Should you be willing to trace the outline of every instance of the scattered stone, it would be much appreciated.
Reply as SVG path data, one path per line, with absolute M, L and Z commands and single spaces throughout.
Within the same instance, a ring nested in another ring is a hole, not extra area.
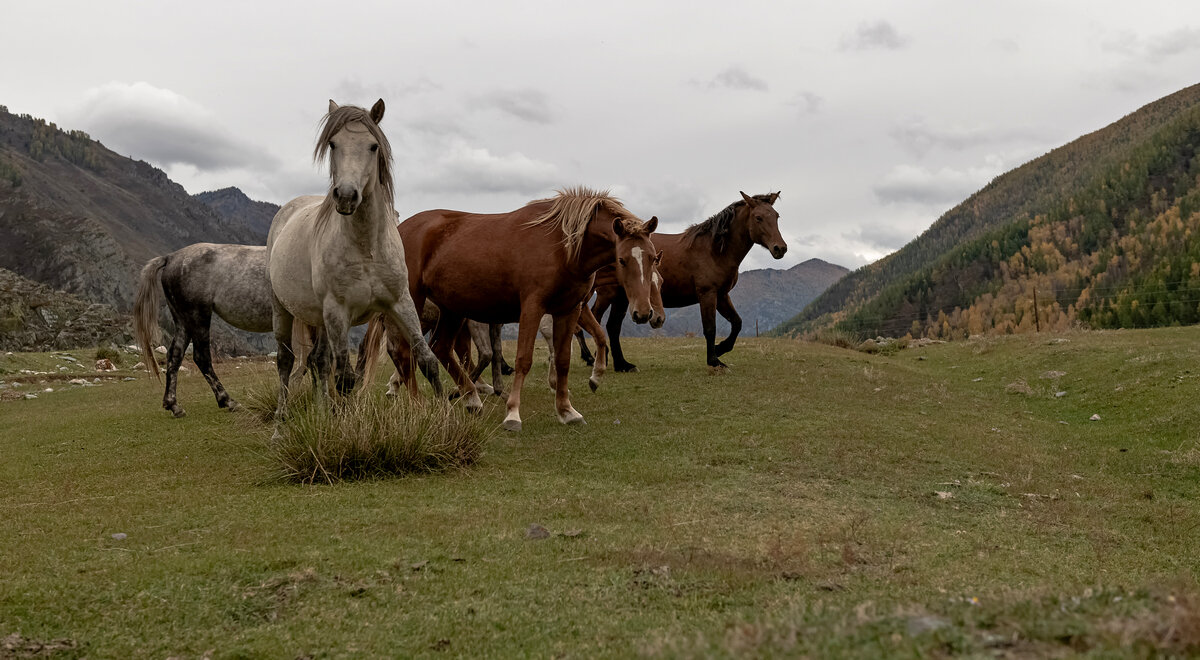
M 535 540 L 540 540 L 548 538 L 551 536 L 550 532 L 543 526 L 537 523 L 532 523 L 526 531 L 525 535 L 526 539 Z
M 981 377 L 977 377 L 972 380 L 972 382 L 982 382 L 983 380 L 983 378 Z
M 73 379 L 67 382 L 73 385 L 88 385 L 87 381 L 83 379 Z
M 67 652 L 78 648 L 78 644 L 74 639 L 62 638 L 45 641 L 21 637 L 20 633 L 13 633 L 0 640 L 0 658 L 24 658 L 61 657 L 67 655 Z
M 178 370 L 179 372 L 184 373 L 190 372 L 190 368 L 185 365 L 180 365 L 180 366 Z
M 131 367 L 131 370 L 145 369 L 145 363 L 140 361 Z
M 120 541 L 126 540 L 128 534 L 119 532 L 111 534 L 111 538 L 115 540 Z
M 126 345 L 125 348 L 126 351 L 131 353 L 135 353 L 135 354 L 140 352 L 140 348 L 135 345 Z
M 116 371 L 117 368 L 110 359 L 106 358 L 96 360 L 95 369 L 98 371 L 107 372 Z
M 13 356 L 14 354 L 13 352 L 9 351 L 10 352 L 6 352 L 6 356 Z
M 583 529 L 575 529 L 571 530 L 568 530 L 561 533 L 562 537 L 573 538 L 578 537 L 584 534 Z
M 1067 395 L 1067 391 L 1058 391 L 1054 393 L 1055 398 L 1061 398 Z
M 54 391 L 53 388 L 50 388 L 48 387 L 44 389 L 43 392 L 47 393 L 51 393 Z
M 921 355 L 916 358 L 916 359 L 920 361 L 928 360 L 927 359 L 927 357 L 923 355 Z
M 60 366 L 57 368 L 61 371 L 66 371 L 67 369 L 68 368 L 64 366 Z
M 102 380 L 98 377 L 96 378 L 94 378 L 92 382 L 95 384 L 99 384 L 101 381 Z
M 869 352 L 875 349 L 879 346 L 876 341 L 872 339 L 867 339 L 862 342 L 857 348 L 861 351 L 865 351 Z
M 66 355 L 55 355 L 56 358 L 66 360 L 77 364 L 78 360 L 72 356 Z
M 622 422 L 618 419 L 614 419 L 613 424 L 616 425 L 620 425 L 621 423 Z
M 410 564 L 409 568 L 413 571 L 419 571 L 424 569 L 428 564 L 428 560 L 423 560 Z
M 1049 370 L 1042 373 L 1039 377 L 1042 379 L 1058 379 L 1068 374 L 1064 371 Z
M 954 497 L 954 493 L 947 491 L 934 491 L 935 495 L 940 499 L 950 499 Z
M 1033 390 L 1024 379 L 1019 379 L 1011 383 L 1006 386 L 1005 391 L 1011 394 L 1033 395 Z
M 1101 417 L 1097 414 L 1093 414 L 1089 419 L 1089 421 L 1100 421 Z
M 272 359 L 277 357 L 278 355 L 277 351 L 272 351 L 267 354 L 267 357 Z
M 154 352 L 165 355 L 166 353 L 167 355 L 167 350 L 165 346 L 160 345 L 154 349 Z
M 33 393 L 26 393 L 24 396 L 26 400 L 34 399 L 38 398 L 37 394 Z
M 913 637 L 943 629 L 949 626 L 949 622 L 941 618 L 929 615 L 910 617 L 906 622 L 906 631 L 909 636 Z
M 136 378 L 132 377 L 125 377 L 121 380 L 126 381 L 133 381 L 137 380 Z

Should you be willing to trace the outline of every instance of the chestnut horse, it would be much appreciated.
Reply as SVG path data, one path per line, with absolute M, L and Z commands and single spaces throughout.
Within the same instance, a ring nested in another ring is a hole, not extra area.
M 733 203 L 707 220 L 690 227 L 680 234 L 653 234 L 652 239 L 663 253 L 660 269 L 662 302 L 667 308 L 677 308 L 699 303 L 707 351 L 707 365 L 714 367 L 726 367 L 718 358 L 732 349 L 743 322 L 731 303 L 729 292 L 737 283 L 739 266 L 755 243 L 767 248 L 775 259 L 782 258 L 788 248 L 778 228 L 778 214 L 773 205 L 781 193 L 749 196 L 741 192 L 742 200 Z M 620 330 L 628 299 L 618 280 L 611 272 L 600 271 L 596 280 L 597 298 L 592 308 L 595 317 L 600 319 L 611 304 L 612 312 L 606 324 L 614 371 L 635 372 L 637 367 L 625 360 L 620 344 Z M 730 335 L 719 344 L 715 343 L 715 315 L 718 311 L 730 324 Z
M 649 236 L 657 226 L 657 217 L 643 222 L 607 193 L 579 187 L 560 191 L 556 197 L 534 201 L 517 211 L 499 214 L 479 214 L 437 209 L 416 214 L 397 226 L 404 242 L 412 296 L 419 308 L 428 299 L 440 308 L 441 317 L 433 334 L 432 349 L 449 371 L 470 405 L 479 401 L 473 384 L 451 350 L 465 318 L 488 323 L 519 323 L 515 376 L 508 397 L 504 429 L 521 430 L 520 399 L 524 380 L 530 369 L 539 323 L 545 314 L 553 315 L 557 417 L 562 424 L 583 424 L 583 417 L 572 407 L 567 387 L 571 341 L 581 305 L 591 290 L 595 271 L 614 262 L 617 279 L 628 293 L 632 320 L 641 324 L 651 319 L 650 288 L 659 256 Z M 417 385 L 408 374 L 408 348 L 404 337 L 388 331 L 389 351 L 402 379 L 412 391 Z

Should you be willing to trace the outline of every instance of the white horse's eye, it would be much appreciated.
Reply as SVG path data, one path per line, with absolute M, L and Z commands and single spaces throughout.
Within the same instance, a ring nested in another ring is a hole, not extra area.
M 375 144 L 371 145 L 370 150 L 372 152 L 376 152 L 378 149 L 379 145 L 378 144 Z
M 331 140 L 327 145 L 329 150 L 333 150 L 335 147 L 334 143 Z

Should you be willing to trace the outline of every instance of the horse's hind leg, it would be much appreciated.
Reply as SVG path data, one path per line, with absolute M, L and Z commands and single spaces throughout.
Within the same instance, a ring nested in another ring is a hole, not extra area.
M 728 292 L 718 295 L 716 303 L 716 309 L 730 324 L 730 332 L 726 339 L 721 342 L 715 347 L 714 352 L 718 357 L 731 351 L 742 327 L 742 320 L 733 306 Z
M 532 365 L 532 356 L 538 333 L 538 327 L 544 311 L 532 304 L 524 303 L 522 309 L 518 333 L 517 355 L 515 361 L 514 379 L 508 396 L 506 416 L 502 426 L 506 431 L 521 431 L 522 421 L 520 415 L 520 401 L 524 380 Z
M 187 413 L 177 402 L 176 394 L 178 378 L 178 371 L 183 361 L 187 345 L 190 341 L 189 335 L 181 320 L 175 317 L 176 330 L 168 350 L 163 403 L 163 408 L 169 411 L 177 418 L 184 417 Z M 145 367 L 154 370 L 159 369 L 157 362 L 153 362 Z
M 210 341 L 208 326 L 206 325 L 196 329 L 193 339 L 193 360 L 207 381 L 214 394 L 218 407 L 236 410 L 238 406 L 237 402 L 232 399 L 219 380 L 212 365 Z
M 502 366 L 503 358 L 502 351 L 501 324 L 489 324 L 488 329 L 490 349 L 493 391 L 494 395 L 503 397 L 503 381 L 502 376 L 503 370 Z
M 595 359 L 588 346 L 586 340 L 586 336 L 584 331 L 582 328 L 577 332 L 575 334 L 575 339 L 578 341 L 580 358 L 589 366 L 594 366 Z
M 479 391 L 485 394 L 495 394 L 494 386 L 479 383 L 479 379 L 492 360 L 492 350 L 490 335 L 490 325 L 474 321 L 467 321 L 467 327 L 471 342 L 476 348 L 478 355 L 478 362 L 471 368 L 470 377 Z M 469 356 L 469 345 L 467 351 Z
M 415 358 L 416 364 L 433 389 L 436 397 L 440 399 L 444 396 L 439 373 L 438 360 L 423 337 L 420 319 L 416 311 L 416 301 L 406 296 L 395 303 L 387 314 L 390 324 L 401 334 L 401 338 L 406 341 Z M 414 381 L 409 387 L 415 389 L 416 385 Z M 443 324 L 439 320 L 439 328 Z M 474 399 L 479 400 L 477 394 Z M 479 409 L 483 408 L 480 402 Z M 420 304 L 424 305 L 423 299 Z
M 610 315 L 606 324 L 610 349 L 613 359 L 613 369 L 617 372 L 637 372 L 637 366 L 626 361 L 620 343 L 620 334 L 623 321 L 628 309 L 628 299 L 625 295 L 623 289 L 618 293 L 614 294 Z
M 600 380 L 604 373 L 607 356 L 608 342 L 604 331 L 599 322 L 586 305 L 582 305 L 579 318 L 580 334 L 584 329 L 595 338 L 597 348 L 596 357 L 591 375 L 589 379 L 589 387 L 593 392 L 598 389 Z
M 441 317 L 434 332 L 431 348 L 433 352 L 449 372 L 453 380 L 458 384 L 460 394 L 465 400 L 465 407 L 472 412 L 480 412 L 483 406 L 471 377 L 458 361 L 454 353 L 454 345 L 465 322 L 463 318 L 454 316 L 443 310 Z
M 280 381 L 276 412 L 276 422 L 280 421 L 286 417 L 289 381 L 294 363 L 294 355 L 292 347 L 292 335 L 294 319 L 278 301 L 273 300 L 273 330 L 277 344 L 277 371 Z

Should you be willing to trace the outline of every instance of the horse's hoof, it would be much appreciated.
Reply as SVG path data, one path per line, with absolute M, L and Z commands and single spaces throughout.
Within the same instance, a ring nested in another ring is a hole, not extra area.
M 494 389 L 492 386 L 485 383 L 476 383 L 476 387 L 477 391 L 485 395 L 494 393 Z
M 225 408 L 229 411 L 234 412 L 238 411 L 243 407 L 239 403 L 231 399 L 226 403 Z
M 592 392 L 596 392 L 599 387 L 599 380 L 594 377 L 590 377 L 588 382 L 590 388 Z
M 477 395 L 472 395 L 472 397 L 466 402 L 465 407 L 467 411 L 473 414 L 481 414 L 483 410 L 483 404 Z
M 637 373 L 638 369 L 636 365 L 625 363 L 614 367 L 614 371 L 621 373 Z
M 579 425 L 586 424 L 582 415 L 577 411 L 572 408 L 563 413 L 559 413 L 558 418 L 560 422 L 565 425 Z
M 521 430 L 522 426 L 521 420 L 507 419 L 502 423 L 502 428 L 507 431 L 517 432 Z

